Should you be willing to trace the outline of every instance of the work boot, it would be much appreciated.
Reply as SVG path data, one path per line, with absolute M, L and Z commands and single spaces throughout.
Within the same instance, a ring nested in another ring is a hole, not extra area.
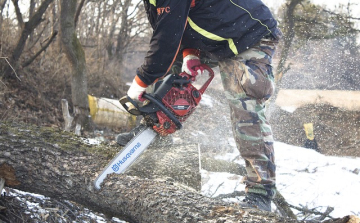
M 271 212 L 271 199 L 268 197 L 264 195 L 255 193 L 246 193 L 244 200 L 243 200 L 238 203 L 240 207 L 249 208 L 255 208 L 266 211 Z
M 115 137 L 116 141 L 120 146 L 124 146 L 137 134 L 141 131 L 145 129 L 146 127 L 146 125 L 144 124 L 140 124 L 140 125 L 136 127 L 129 132 L 119 134 Z

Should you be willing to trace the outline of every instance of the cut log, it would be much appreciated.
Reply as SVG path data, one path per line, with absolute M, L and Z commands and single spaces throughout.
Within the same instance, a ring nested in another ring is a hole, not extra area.
M 105 180 L 101 190 L 95 190 L 93 183 L 94 179 L 101 170 L 112 158 L 119 148 L 102 145 L 96 146 L 87 144 L 85 140 L 73 134 L 48 128 L 42 128 L 23 124 L 9 123 L 0 123 L 0 165 L 5 163 L 13 169 L 18 185 L 8 186 L 29 192 L 42 194 L 52 198 L 70 200 L 86 206 L 90 209 L 131 222 L 169 222 L 174 223 L 183 222 L 296 222 L 295 220 L 285 219 L 273 213 L 265 212 L 253 209 L 242 209 L 234 204 L 228 203 L 218 199 L 212 199 L 174 183 L 173 181 L 146 179 L 126 174 L 111 174 Z M 170 151 L 174 147 L 167 147 Z
M 168 182 L 179 183 L 195 191 L 201 191 L 201 175 L 199 169 L 199 159 L 197 145 L 195 144 L 173 146 L 175 145 L 168 145 L 158 146 L 157 141 L 150 146 L 126 172 L 127 175 L 136 176 L 149 179 L 164 179 Z

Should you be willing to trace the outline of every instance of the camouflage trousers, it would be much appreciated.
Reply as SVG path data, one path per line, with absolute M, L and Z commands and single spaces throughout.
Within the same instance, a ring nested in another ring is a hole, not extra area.
M 276 168 L 274 158 L 273 138 L 271 127 L 265 115 L 266 108 L 265 103 L 271 96 L 274 91 L 274 77 L 272 71 L 271 61 L 278 41 L 271 38 L 263 38 L 259 43 L 246 51 L 232 58 L 226 59 L 219 62 L 221 76 L 226 96 L 230 106 L 232 126 L 235 140 L 241 155 L 245 161 L 246 165 L 247 175 L 242 179 L 246 186 L 246 192 L 258 193 L 273 197 L 276 191 L 275 183 L 276 177 L 275 172 Z

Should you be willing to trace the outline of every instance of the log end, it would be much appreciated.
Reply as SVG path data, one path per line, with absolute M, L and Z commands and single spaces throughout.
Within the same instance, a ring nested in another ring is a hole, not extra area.
M 20 183 L 17 179 L 15 173 L 15 169 L 11 166 L 5 163 L 4 163 L 0 165 L 0 178 L 3 178 L 5 181 L 5 185 L 8 186 L 16 186 L 20 184 Z

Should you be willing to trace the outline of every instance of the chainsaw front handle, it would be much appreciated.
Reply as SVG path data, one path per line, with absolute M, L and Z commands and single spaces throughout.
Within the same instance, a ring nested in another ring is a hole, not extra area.
M 126 111 L 133 115 L 143 115 L 143 116 L 149 113 L 142 109 L 143 108 L 138 105 L 138 103 L 126 95 L 119 100 L 120 104 L 123 106 Z M 176 118 L 176 116 L 167 109 L 162 102 L 157 99 L 149 94 L 144 93 L 142 97 L 145 98 L 151 102 L 153 102 L 165 115 L 169 117 L 172 122 L 176 125 L 177 129 L 181 129 L 182 125 L 180 121 Z
M 126 95 L 119 99 L 120 104 L 121 104 L 126 111 L 133 115 L 137 116 L 142 114 L 137 103 L 132 99 L 128 96 Z

